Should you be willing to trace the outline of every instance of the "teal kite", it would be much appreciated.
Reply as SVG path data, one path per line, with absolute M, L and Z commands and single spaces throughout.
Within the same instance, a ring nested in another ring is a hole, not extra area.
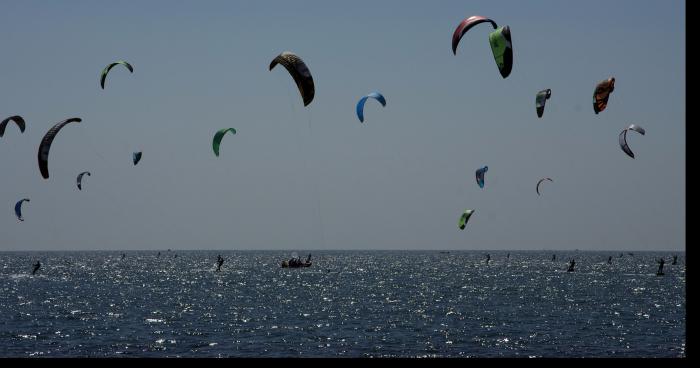
M 218 158 L 219 154 L 219 149 L 220 147 L 221 141 L 226 133 L 230 131 L 233 133 L 231 134 L 236 134 L 236 130 L 233 128 L 225 128 L 216 132 L 213 138 L 212 144 L 214 153 Z

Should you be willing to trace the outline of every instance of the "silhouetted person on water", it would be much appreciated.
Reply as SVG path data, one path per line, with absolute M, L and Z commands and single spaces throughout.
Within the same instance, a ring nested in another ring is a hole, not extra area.
M 224 259 L 220 256 L 222 255 L 218 255 L 217 258 L 217 272 L 220 271 L 221 267 L 224 262 Z
M 573 272 L 574 270 L 575 264 L 576 264 L 574 259 L 573 258 L 570 262 L 569 267 L 568 266 L 567 272 Z
M 554 253 L 552 257 L 552 262 L 554 262 L 556 258 L 556 256 Z
M 126 255 L 123 253 L 121 257 L 121 259 L 124 259 Z
M 619 258 L 622 258 L 623 257 L 623 253 L 620 253 Z
M 41 264 L 40 261 L 37 261 L 35 265 L 34 263 L 32 274 L 33 275 L 41 268 Z
M 675 255 L 674 254 L 673 259 L 672 265 L 676 265 L 677 263 L 677 255 Z
M 159 257 L 161 255 L 160 250 L 157 255 Z
M 607 263 L 610 264 L 612 263 L 612 256 L 609 256 L 608 261 Z
M 507 259 L 509 259 L 510 255 L 510 253 L 507 254 Z
M 664 275 L 663 271 L 663 267 L 665 262 L 663 258 L 659 258 L 661 259 L 657 260 L 659 267 L 657 271 L 657 276 Z
M 487 254 L 486 257 L 486 263 L 488 266 L 488 264 L 490 260 L 490 254 Z

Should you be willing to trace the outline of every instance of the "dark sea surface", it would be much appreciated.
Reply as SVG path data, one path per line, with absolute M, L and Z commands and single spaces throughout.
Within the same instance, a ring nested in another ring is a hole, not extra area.
M 511 251 L 509 260 L 505 251 L 312 251 L 312 268 L 281 269 L 279 263 L 291 255 L 285 251 L 162 251 L 158 251 L 68 252 L 0 252 L 0 357 L 438 357 L 685 357 L 686 329 L 685 253 L 680 252 L 677 265 L 671 265 L 673 252 L 636 252 L 619 257 L 620 252 Z M 665 257 L 664 276 L 656 276 L 657 258 Z M 221 272 L 214 272 L 218 253 L 226 259 Z M 31 265 L 41 259 L 43 268 L 32 277 Z M 568 259 L 576 260 L 576 272 L 566 273 Z M 303 259 L 310 252 L 298 251 Z M 484 262 L 488 252 L 492 262 Z

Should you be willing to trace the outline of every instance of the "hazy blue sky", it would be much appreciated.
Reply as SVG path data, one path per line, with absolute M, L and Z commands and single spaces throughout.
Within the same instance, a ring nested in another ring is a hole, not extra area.
M 676 250 L 685 249 L 685 4 L 681 1 L 161 1 L 2 1 L 0 36 L 4 50 L 0 70 L 0 118 L 20 114 L 28 121 L 24 135 L 12 124 L 0 140 L 0 208 L 0 250 L 127 249 L 592 249 Z M 512 28 L 514 67 L 508 79 L 500 77 L 488 43 L 489 25 L 476 26 L 464 36 L 454 57 L 450 46 L 452 33 L 462 18 L 480 14 Z M 285 49 L 296 53 L 306 62 L 315 80 L 316 99 L 306 108 L 290 75 L 281 67 L 268 71 L 269 62 Z M 84 122 L 66 126 L 54 140 L 49 161 L 50 179 L 42 179 L 37 164 L 38 143 L 54 122 L 77 116 Z M 617 83 L 606 110 L 595 116 L 591 105 L 594 85 L 613 75 Z M 377 89 L 388 99 L 385 109 L 371 99 L 366 105 L 364 124 L 357 119 L 354 106 L 361 96 Z M 645 137 L 632 132 L 628 139 L 636 158 L 627 157 L 618 145 L 618 133 L 632 122 L 646 129 Z M 135 68 L 133 75 L 120 66 L 111 71 L 104 91 L 98 86 L 101 69 L 114 60 L 128 60 Z M 218 159 L 212 152 L 211 140 L 216 130 L 233 126 L 239 134 L 225 136 Z M 537 119 L 534 103 L 536 91 L 552 88 L 543 118 Z M 459 215 L 467 208 L 476 210 L 464 231 L 457 229 Z M 478 188 L 473 172 L 488 164 L 485 189 Z M 18 223 L 13 210 L 16 200 L 26 197 L 23 223 Z M 547 175 L 555 181 L 543 183 L 541 197 L 534 192 L 537 180 Z M 78 172 L 91 171 L 79 192 L 75 183 Z M 141 149 L 144 158 L 134 167 L 130 156 Z

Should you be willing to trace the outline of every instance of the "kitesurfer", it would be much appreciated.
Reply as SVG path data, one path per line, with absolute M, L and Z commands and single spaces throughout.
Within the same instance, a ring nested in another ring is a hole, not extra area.
M 35 265 L 34 263 L 32 274 L 33 275 L 41 268 L 41 264 L 40 261 L 37 261 Z
M 224 261 L 223 257 L 220 255 L 218 255 L 217 258 L 217 270 L 215 271 L 219 272 L 221 268 L 222 264 L 223 266 Z
M 661 259 L 657 260 L 659 267 L 656 274 L 658 276 L 664 275 L 663 271 L 663 267 L 665 262 L 663 258 L 659 258 Z

